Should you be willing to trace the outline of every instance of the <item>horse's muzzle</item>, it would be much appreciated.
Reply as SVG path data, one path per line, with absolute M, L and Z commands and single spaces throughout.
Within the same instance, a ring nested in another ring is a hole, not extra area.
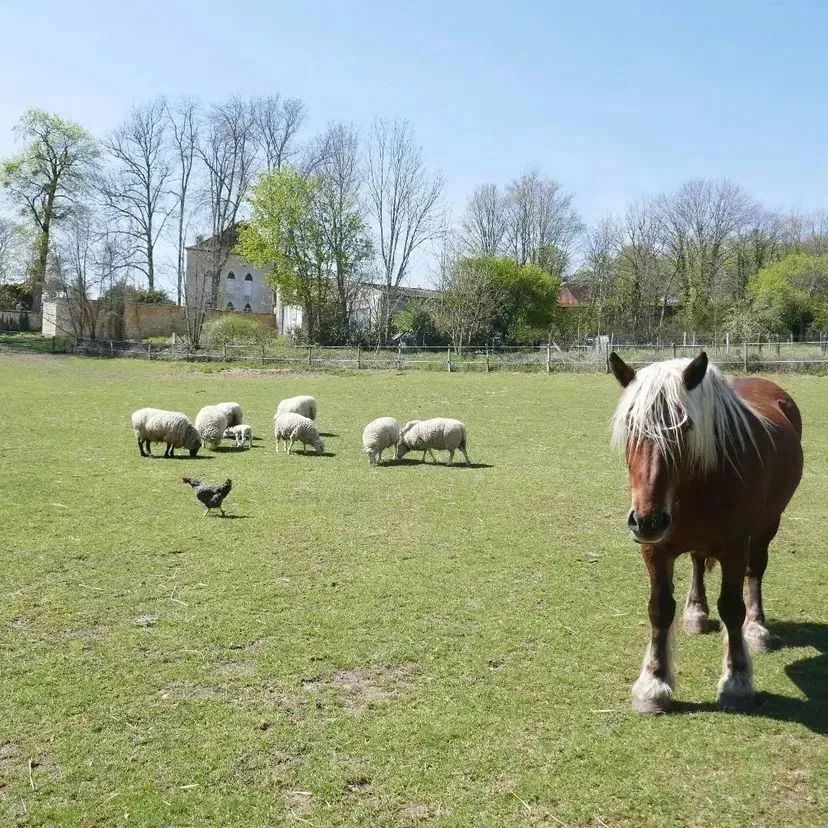
M 671 521 L 670 513 L 662 509 L 647 515 L 641 515 L 631 508 L 627 523 L 633 540 L 641 544 L 653 544 L 662 541 L 668 532 Z

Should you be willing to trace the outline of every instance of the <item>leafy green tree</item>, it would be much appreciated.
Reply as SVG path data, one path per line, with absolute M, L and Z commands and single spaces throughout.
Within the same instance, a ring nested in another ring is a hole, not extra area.
M 764 308 L 777 333 L 794 331 L 803 336 L 813 322 L 822 321 L 825 305 L 828 301 L 828 255 L 819 256 L 796 253 L 787 256 L 773 265 L 761 269 L 751 279 L 748 285 L 748 292 L 756 306 Z
M 532 264 L 518 265 L 514 260 L 506 258 L 493 258 L 488 260 L 488 265 L 491 269 L 493 282 L 501 298 L 493 324 L 494 331 L 505 341 L 517 344 L 531 343 L 547 336 L 556 324 L 558 314 L 557 301 L 561 287 L 560 279 L 538 265 Z M 485 260 L 473 260 L 482 265 Z
M 249 199 L 251 215 L 248 223 L 241 228 L 237 250 L 244 257 L 258 266 L 270 269 L 269 281 L 286 302 L 298 302 L 303 306 L 308 338 L 312 342 L 325 337 L 330 331 L 338 341 L 346 337 L 349 312 L 361 266 L 371 253 L 363 220 L 357 211 L 339 207 L 340 202 L 331 196 L 334 191 L 322 173 L 305 177 L 286 167 L 263 174 L 253 186 Z
M 415 344 L 423 345 L 440 344 L 442 339 L 439 332 L 433 314 L 426 303 L 417 303 L 397 313 L 394 319 L 394 327 L 399 333 L 413 336 Z
M 0 164 L 0 184 L 20 210 L 34 222 L 37 232 L 35 258 L 31 268 L 34 311 L 40 310 L 49 254 L 53 224 L 66 217 L 74 208 L 95 174 L 100 150 L 94 138 L 77 123 L 38 109 L 31 109 L 24 114 L 15 130 L 20 138 L 28 143 L 22 153 Z

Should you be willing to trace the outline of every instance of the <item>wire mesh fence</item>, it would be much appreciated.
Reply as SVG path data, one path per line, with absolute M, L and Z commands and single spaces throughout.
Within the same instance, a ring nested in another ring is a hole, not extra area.
M 691 356 L 703 348 L 715 363 L 729 371 L 828 371 L 828 339 L 807 342 L 773 341 L 740 343 L 711 341 L 691 344 L 661 343 L 607 343 L 597 347 L 591 345 L 507 347 L 503 346 L 472 346 L 461 348 L 437 346 L 300 346 L 276 342 L 259 345 L 228 345 L 191 349 L 183 344 L 70 339 L 52 341 L 52 350 L 108 357 L 125 357 L 164 361 L 215 362 L 289 370 L 424 370 L 458 372 L 468 371 L 585 372 L 608 371 L 608 355 L 613 349 L 634 367 L 673 357 Z

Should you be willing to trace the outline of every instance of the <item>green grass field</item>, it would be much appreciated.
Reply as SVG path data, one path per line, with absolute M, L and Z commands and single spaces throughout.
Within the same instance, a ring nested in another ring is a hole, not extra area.
M 658 718 L 639 717 L 628 706 L 647 638 L 645 570 L 623 527 L 628 504 L 624 463 L 607 448 L 608 419 L 618 394 L 614 381 L 604 375 L 438 374 L 289 375 L 201 371 L 191 366 L 0 353 L 0 405 L 5 429 L 0 455 L 0 825 L 164 826 L 395 825 L 787 826 L 824 825 L 828 806 L 828 630 L 826 534 L 828 519 L 828 378 L 787 376 L 782 381 L 803 408 L 807 472 L 774 544 L 766 584 L 766 608 L 779 648 L 754 660 L 759 705 L 753 715 L 720 714 L 713 703 L 721 661 L 721 637 L 677 637 L 678 713 Z M 203 404 L 238 399 L 258 439 L 250 452 L 204 452 L 195 460 L 140 459 L 128 419 L 135 408 L 153 405 L 195 414 Z M 438 414 L 460 417 L 468 424 L 473 469 L 407 463 L 371 469 L 361 452 L 361 428 L 376 415 L 405 419 Z M 315 394 L 330 457 L 276 455 L 270 422 L 278 399 L 297 393 Z M 235 482 L 225 506 L 235 519 L 205 518 L 182 474 Z M 678 564 L 676 590 L 683 600 L 690 565 Z

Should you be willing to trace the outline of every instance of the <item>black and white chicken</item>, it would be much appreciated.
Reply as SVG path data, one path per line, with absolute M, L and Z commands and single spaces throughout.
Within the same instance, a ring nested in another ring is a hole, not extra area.
M 230 492 L 232 487 L 232 483 L 231 479 L 227 479 L 221 484 L 216 486 L 204 483 L 195 478 L 185 476 L 181 479 L 193 488 L 196 496 L 199 501 L 207 507 L 204 517 L 213 509 L 218 508 L 223 518 L 225 513 L 222 507 L 222 502 Z

